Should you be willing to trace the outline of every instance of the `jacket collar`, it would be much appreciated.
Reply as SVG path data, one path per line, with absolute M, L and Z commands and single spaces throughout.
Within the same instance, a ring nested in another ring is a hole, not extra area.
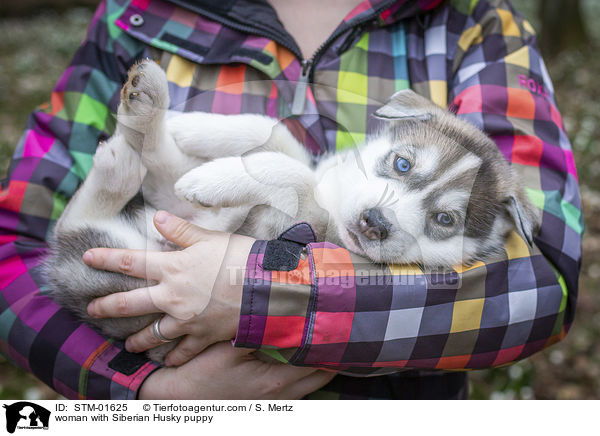
M 283 27 L 275 11 L 266 0 L 131 0 L 124 8 L 115 13 L 114 24 L 131 36 L 157 48 L 177 54 L 199 64 L 216 64 L 243 63 L 251 65 L 269 77 L 297 81 L 304 68 L 300 63 L 301 53 L 296 43 Z M 309 62 L 314 68 L 334 42 L 341 47 L 345 45 L 345 38 L 351 40 L 355 33 L 360 33 L 364 26 L 385 26 L 406 18 L 419 15 L 440 5 L 444 0 L 365 0 L 349 13 Z
M 226 26 L 245 33 L 254 34 L 268 37 L 283 45 L 295 54 L 299 55 L 300 51 L 296 43 L 287 32 L 279 20 L 275 11 L 266 0 L 165 0 L 168 2 L 192 11 Z
M 168 2 L 197 13 L 222 24 L 243 32 L 269 37 L 285 47 L 299 57 L 301 53 L 295 41 L 284 28 L 272 6 L 265 0 L 165 0 Z M 348 13 L 336 30 L 340 31 L 368 21 L 378 21 L 380 25 L 388 25 L 407 18 L 413 17 L 433 9 L 441 4 L 445 0 L 365 0 Z

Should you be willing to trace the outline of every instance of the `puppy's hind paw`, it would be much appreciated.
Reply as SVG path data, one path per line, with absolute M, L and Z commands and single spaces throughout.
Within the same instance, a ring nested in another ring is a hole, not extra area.
M 101 141 L 98 146 L 94 155 L 93 160 L 93 165 L 97 170 L 108 171 L 112 171 L 115 167 L 117 160 L 118 153 L 116 148 L 112 146 L 112 144 L 107 145 L 106 141 Z
M 134 64 L 130 69 L 128 73 L 128 78 L 121 91 L 121 104 L 119 108 L 119 115 L 123 115 L 152 116 L 161 111 L 165 111 L 169 105 L 168 85 L 165 72 L 160 67 L 157 63 L 149 59 L 146 59 Z

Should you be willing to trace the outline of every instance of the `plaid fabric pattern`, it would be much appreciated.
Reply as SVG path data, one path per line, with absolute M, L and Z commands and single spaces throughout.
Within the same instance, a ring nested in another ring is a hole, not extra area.
M 407 62 L 411 87 L 442 106 L 446 105 L 490 135 L 525 182 L 529 196 L 543 212 L 541 229 L 532 249 L 515 232 L 506 243 L 504 255 L 485 264 L 480 263 L 468 268 L 457 266 L 452 274 L 426 275 L 416 267 L 396 266 L 375 267 L 347 250 L 325 243 L 308 243 L 308 257 L 289 273 L 262 270 L 266 244 L 257 241 L 250 256 L 237 345 L 260 348 L 283 361 L 299 365 L 314 365 L 357 373 L 378 374 L 401 368 L 446 369 L 470 369 L 504 365 L 529 356 L 564 337 L 573 319 L 581 251 L 582 216 L 572 152 L 553 98 L 553 88 L 535 43 L 533 28 L 503 1 L 453 2 L 426 16 L 425 21 L 406 20 Z
M 290 118 L 294 93 L 301 70 L 300 61 L 289 49 L 266 37 L 242 32 L 168 1 L 157 0 L 106 0 L 99 7 L 86 39 L 52 92 L 50 104 L 35 111 L 17 148 L 0 199 L 0 291 L 0 349 L 5 356 L 69 398 L 134 398 L 141 382 L 157 366 L 141 359 L 127 372 L 113 364 L 123 345 L 102 337 L 53 303 L 47 296 L 38 270 L 52 226 L 89 170 L 96 144 L 113 132 L 119 90 L 130 64 L 143 57 L 155 57 L 167 72 L 172 110 L 229 113 L 262 113 L 283 119 L 295 135 L 315 154 L 343 149 L 363 140 L 377 125 L 369 115 L 395 91 L 410 86 L 439 104 L 449 106 L 490 134 L 526 181 L 530 196 L 544 212 L 542 228 L 533 251 L 515 234 L 506 246 L 506 257 L 442 276 L 425 276 L 416 268 L 401 266 L 376 267 L 341 248 L 325 243 L 309 243 L 307 258 L 293 272 L 262 271 L 265 241 L 257 241 L 251 254 L 236 345 L 259 348 L 286 362 L 371 373 L 408 368 L 447 369 L 488 367 L 521 359 L 563 337 L 571 322 L 575 306 L 582 220 L 573 159 L 552 94 L 552 87 L 535 45 L 532 28 L 502 1 L 451 1 L 439 6 L 439 0 L 362 2 L 338 27 L 339 37 L 330 45 L 315 67 L 313 85 L 307 88 L 304 114 Z M 370 391 L 369 397 L 387 397 Z M 418 11 L 431 11 L 416 19 Z

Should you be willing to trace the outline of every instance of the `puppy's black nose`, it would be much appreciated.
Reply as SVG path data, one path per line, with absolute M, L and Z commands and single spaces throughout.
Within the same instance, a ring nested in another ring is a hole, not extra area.
M 380 208 L 371 208 L 371 209 L 364 210 L 359 219 L 359 229 L 366 237 L 372 240 L 382 240 L 386 239 L 391 228 L 391 224 L 384 216 Z

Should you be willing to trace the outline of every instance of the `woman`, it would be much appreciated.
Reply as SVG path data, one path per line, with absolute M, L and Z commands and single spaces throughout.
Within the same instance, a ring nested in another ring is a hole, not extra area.
M 51 107 L 33 113 L 10 169 L 9 183 L 2 198 L 4 298 L 2 352 L 67 397 L 103 398 L 300 398 L 329 383 L 310 398 L 467 398 L 466 375 L 435 370 L 487 368 L 526 357 L 563 338 L 573 319 L 580 258 L 581 213 L 572 153 L 552 96 L 552 87 L 536 45 L 533 30 L 505 1 L 374 0 L 361 2 L 339 0 L 334 7 L 296 3 L 292 10 L 282 1 L 107 0 L 100 5 L 84 43 L 54 90 Z M 159 308 L 147 288 L 95 301 L 88 310 L 97 316 L 127 316 L 160 310 L 168 313 L 162 321 L 127 340 L 129 351 L 141 351 L 175 336 L 188 335 L 167 361 L 178 368 L 158 368 L 141 356 L 127 352 L 79 323 L 37 290 L 44 285 L 37 272 L 47 232 L 89 168 L 97 142 L 111 133 L 120 86 L 131 63 L 143 57 L 155 57 L 168 74 L 173 110 L 199 110 L 226 113 L 258 112 L 281 118 L 314 155 L 355 145 L 374 127 L 370 115 L 391 93 L 409 86 L 442 106 L 447 106 L 488 133 L 523 176 L 532 199 L 545 213 L 533 248 L 520 239 L 511 239 L 504 259 L 438 277 L 425 276 L 415 269 L 367 265 L 341 248 L 293 236 L 294 241 L 307 246 L 308 257 L 294 264 L 273 255 L 269 243 L 201 231 L 165 213 L 155 217 L 155 225 L 166 237 L 188 248 L 171 254 L 92 250 L 85 261 L 92 266 L 144 276 L 147 261 L 161 271 L 160 280 L 174 297 L 192 288 L 213 298 L 204 312 L 185 321 L 176 318 L 177 306 L 167 302 Z M 396 370 L 410 370 L 368 379 L 337 376 L 310 368 L 324 368 L 374 374 Z M 254 349 L 269 350 L 278 359 L 299 366 L 262 364 L 248 354 Z M 230 285 L 226 272 L 248 266 L 245 281 Z M 205 260 L 220 250 L 219 271 Z M 319 271 L 337 271 L 325 281 Z M 223 341 L 235 338 L 236 349 Z

